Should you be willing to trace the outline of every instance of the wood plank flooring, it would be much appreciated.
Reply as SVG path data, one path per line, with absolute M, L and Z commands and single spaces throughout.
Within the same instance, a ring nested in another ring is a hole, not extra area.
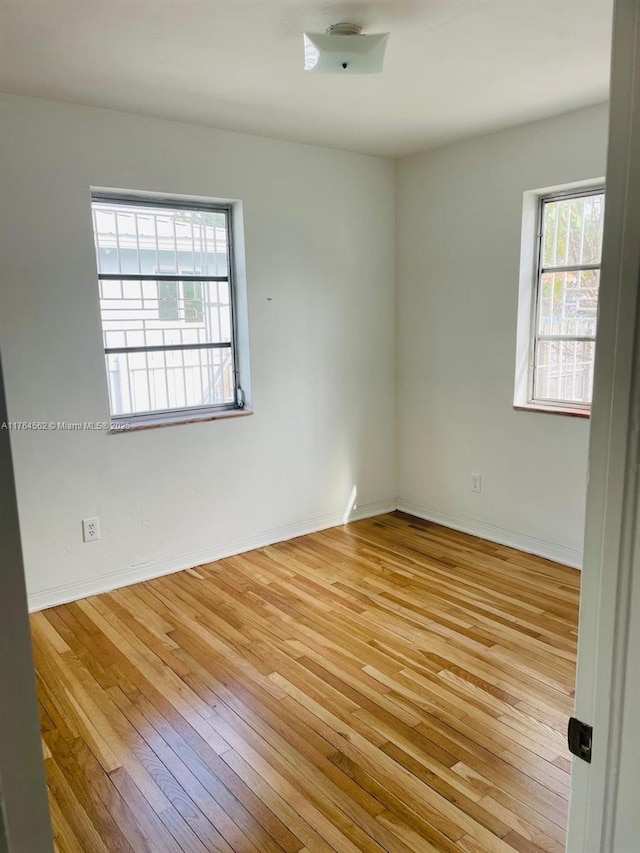
M 254 853 L 497 853 L 563 852 L 570 765 L 563 734 L 573 705 L 579 572 L 394 512 L 32 615 L 32 626 L 47 773 L 56 844 L 60 853 L 120 851 Z

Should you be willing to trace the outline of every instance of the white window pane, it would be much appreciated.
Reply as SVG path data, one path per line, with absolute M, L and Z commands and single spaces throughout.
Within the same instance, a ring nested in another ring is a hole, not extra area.
M 228 234 L 227 217 L 225 211 L 189 210 L 94 202 L 94 227 L 99 272 L 150 275 L 156 273 L 228 276 Z
M 604 215 L 604 193 L 582 197 L 562 199 L 545 203 L 543 209 L 543 237 L 542 260 L 543 266 L 555 266 L 600 264 L 602 243 L 602 230 Z
M 127 280 L 122 282 L 123 299 L 129 302 L 135 302 L 136 307 L 141 307 L 141 281 L 136 281 Z
M 543 335 L 558 335 L 580 337 L 595 337 L 597 320 L 598 295 L 600 274 L 599 270 L 584 270 L 575 272 L 553 273 L 546 273 L 541 276 L 540 282 L 538 320 L 538 334 Z
M 180 408 L 233 404 L 235 399 L 232 351 L 229 347 L 224 349 L 167 351 L 144 353 L 110 354 L 106 356 L 111 411 L 113 416 L 124 416 L 141 412 L 149 412 Z
M 109 300 L 113 299 L 118 300 L 122 298 L 122 287 L 120 281 L 110 280 L 100 281 L 100 296 L 101 300 Z
M 595 349 L 595 342 L 557 341 L 538 341 L 536 349 L 536 363 L 534 381 L 534 396 L 536 400 L 563 401 L 570 403 L 587 405 L 591 403 L 593 387 L 593 368 Z
M 227 282 L 159 281 L 101 281 L 101 312 L 104 330 L 112 332 L 118 331 L 137 332 L 129 335 L 127 346 L 172 345 L 191 343 L 214 343 L 231 341 L 231 319 L 230 290 Z
M 119 348 L 125 346 L 125 334 L 121 331 L 104 331 L 104 344 L 105 348 Z

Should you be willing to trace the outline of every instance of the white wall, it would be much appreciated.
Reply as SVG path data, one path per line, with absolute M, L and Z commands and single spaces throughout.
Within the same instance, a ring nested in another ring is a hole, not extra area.
M 397 172 L 398 402 L 398 505 L 417 514 L 574 564 L 580 564 L 584 521 L 589 422 L 570 417 L 513 411 L 517 304 L 522 204 L 524 191 L 602 176 L 605 172 L 607 111 L 601 106 L 452 145 L 398 162 Z M 483 474 L 482 494 L 470 492 L 470 472 Z
M 109 415 L 101 337 L 90 209 L 90 186 L 243 200 L 254 416 L 116 435 L 99 432 L 12 432 L 29 594 L 34 607 L 76 596 L 342 521 L 355 485 L 359 512 L 373 513 L 394 507 L 395 427 L 394 175 L 391 161 L 112 112 L 1 95 L 0 104 L 2 174 L 0 328 L 10 419 L 20 421 L 107 421 Z M 80 519 L 96 515 L 100 517 L 102 540 L 82 545 Z
M 112 436 L 103 432 L 12 432 L 29 594 L 33 607 L 71 598 L 339 522 L 348 510 L 354 485 L 359 514 L 374 514 L 398 505 L 420 515 L 576 564 L 580 563 L 589 423 L 578 419 L 512 411 L 522 194 L 527 190 L 601 176 L 605 167 L 606 109 L 602 106 L 472 140 L 400 161 L 395 171 L 396 268 L 394 281 L 394 166 L 386 160 L 106 111 L 0 95 L 2 177 L 0 325 L 10 417 L 20 421 L 107 421 L 108 415 L 89 204 L 89 186 L 242 200 L 245 228 L 254 416 Z M 83 546 L 79 521 L 95 514 L 101 519 L 102 541 Z M 469 473 L 483 474 L 483 494 L 470 493 Z

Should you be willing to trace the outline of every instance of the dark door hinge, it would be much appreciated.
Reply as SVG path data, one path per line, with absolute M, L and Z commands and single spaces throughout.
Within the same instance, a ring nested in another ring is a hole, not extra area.
M 568 745 L 570 752 L 588 763 L 591 763 L 592 751 L 593 730 L 591 726 L 571 716 L 568 725 Z

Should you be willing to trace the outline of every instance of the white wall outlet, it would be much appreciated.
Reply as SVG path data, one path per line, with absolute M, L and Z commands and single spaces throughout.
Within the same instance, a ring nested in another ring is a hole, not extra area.
M 99 540 L 100 536 L 99 521 L 97 517 L 84 519 L 82 521 L 82 528 L 83 542 L 90 542 Z
M 471 491 L 475 493 L 481 493 L 482 489 L 482 478 L 481 474 L 477 473 L 471 473 Z

